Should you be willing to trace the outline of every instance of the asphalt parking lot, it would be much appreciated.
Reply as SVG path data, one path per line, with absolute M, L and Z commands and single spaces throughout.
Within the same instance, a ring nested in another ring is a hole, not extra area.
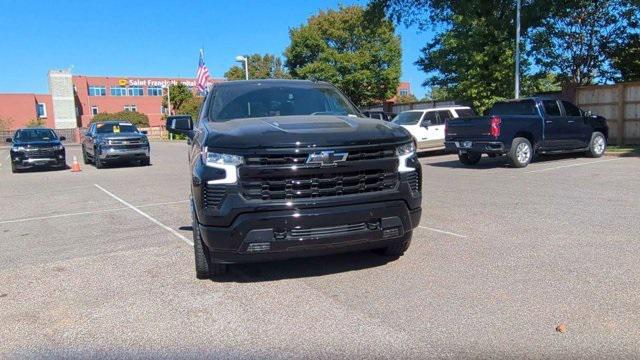
M 523 169 L 510 169 L 502 159 L 484 159 L 476 168 L 463 168 L 454 155 L 423 155 L 423 217 L 407 255 L 392 263 L 370 252 L 231 267 L 231 274 L 216 282 L 195 280 L 189 214 L 187 205 L 189 176 L 184 143 L 152 143 L 152 167 L 116 167 L 99 170 L 83 165 L 80 174 L 68 170 L 11 174 L 6 149 L 0 153 L 0 357 L 191 357 L 200 356 L 272 358 L 293 357 L 394 357 L 413 358 L 436 357 L 640 357 L 640 158 L 547 157 Z M 68 164 L 74 154 L 81 159 L 78 146 L 67 148 Z M 564 334 L 554 330 L 559 323 L 567 325 Z

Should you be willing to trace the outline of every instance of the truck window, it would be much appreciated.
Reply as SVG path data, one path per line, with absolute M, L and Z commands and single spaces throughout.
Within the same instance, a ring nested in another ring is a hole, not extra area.
M 429 111 L 431 112 L 426 112 L 425 117 L 423 121 L 423 125 L 426 121 L 430 121 L 430 124 L 433 125 L 437 125 L 439 119 L 438 112 L 434 111 Z
M 534 100 L 527 100 L 514 101 L 504 102 L 499 102 L 495 104 L 491 109 L 488 114 L 491 115 L 538 115 Z
M 436 123 L 438 125 L 444 124 L 446 120 L 450 119 L 453 117 L 450 111 L 448 110 L 444 110 L 446 111 L 439 111 L 437 112 L 439 118 Z
M 580 109 L 571 103 L 566 101 L 562 101 L 563 106 L 565 110 L 566 116 L 582 116 Z
M 416 125 L 420 119 L 423 113 L 419 112 L 403 112 L 398 115 L 394 118 L 393 123 L 395 123 L 399 125 Z
M 551 116 L 561 116 L 560 109 L 556 100 L 544 100 L 542 101 L 545 111 L 546 115 Z
M 455 109 L 456 113 L 457 113 L 458 117 L 471 117 L 475 116 L 475 113 L 470 109 Z

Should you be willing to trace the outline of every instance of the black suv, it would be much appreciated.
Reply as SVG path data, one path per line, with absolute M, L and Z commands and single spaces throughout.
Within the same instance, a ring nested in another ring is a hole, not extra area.
M 101 169 L 106 163 L 139 161 L 141 165 L 150 165 L 150 146 L 146 135 L 146 131 L 139 131 L 136 126 L 128 122 L 118 121 L 106 121 L 91 124 L 82 141 L 82 150 L 84 163 L 87 164 L 93 162 L 96 168 Z
M 17 130 L 12 138 L 7 138 L 6 142 L 13 143 L 10 152 L 12 173 L 25 169 L 49 166 L 61 168 L 66 168 L 66 164 L 65 149 L 61 142 L 65 140 L 65 137 L 58 137 L 52 129 L 44 128 L 29 128 Z
M 187 135 L 190 139 L 191 204 L 197 278 L 206 278 L 225 273 L 228 264 L 290 258 L 357 250 L 376 249 L 382 254 L 394 257 L 402 255 L 409 246 L 413 229 L 419 224 L 421 213 L 421 169 L 410 134 L 400 126 L 379 120 L 364 118 L 354 105 L 332 85 L 322 82 L 283 80 L 257 80 L 253 81 L 234 81 L 216 84 L 206 98 L 194 129 L 190 117 L 174 117 L 167 120 L 167 128 L 170 132 Z

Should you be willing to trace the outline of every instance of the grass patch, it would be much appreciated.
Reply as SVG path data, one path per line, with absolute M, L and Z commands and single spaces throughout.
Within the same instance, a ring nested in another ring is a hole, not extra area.
M 608 152 L 623 153 L 640 153 L 640 146 L 608 146 L 607 149 Z

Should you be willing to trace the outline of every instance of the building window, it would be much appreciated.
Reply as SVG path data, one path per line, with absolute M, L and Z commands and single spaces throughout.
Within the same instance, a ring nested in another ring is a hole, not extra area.
M 99 113 L 99 109 L 98 106 L 91 106 L 91 114 L 93 115 L 97 115 Z
M 399 95 L 401 96 L 405 96 L 409 95 L 409 90 L 407 89 L 400 89 L 399 91 Z
M 125 87 L 123 86 L 112 86 L 110 90 L 111 96 L 143 96 L 143 88 L 140 86 Z
M 130 105 L 125 105 L 124 107 L 124 111 L 138 112 L 137 111 L 137 106 L 134 104 Z
M 89 86 L 88 89 L 88 95 L 91 96 L 106 96 L 106 87 L 104 86 Z
M 37 111 L 37 117 L 40 118 L 46 118 L 47 116 L 46 108 L 46 104 L 42 103 L 37 103 L 36 109 Z
M 150 87 L 152 86 L 148 87 L 148 91 L 147 92 L 148 96 L 161 96 L 163 95 L 163 91 L 162 87 L 156 86 Z

